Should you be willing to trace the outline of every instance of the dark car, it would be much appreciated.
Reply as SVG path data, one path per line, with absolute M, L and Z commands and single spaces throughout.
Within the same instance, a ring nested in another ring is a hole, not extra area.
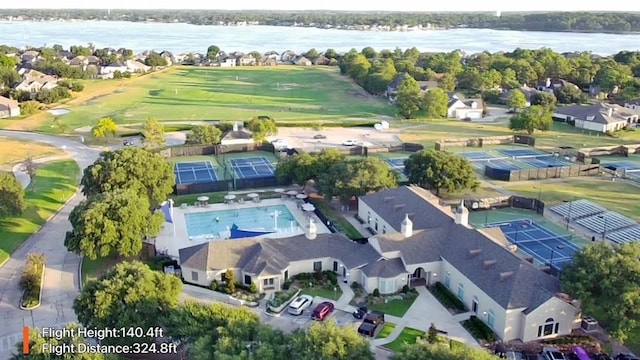
M 621 353 L 617 355 L 616 354 L 615 360 L 640 360 L 636 356 L 632 354 L 627 354 Z
M 598 354 L 595 354 L 593 358 L 595 359 L 593 360 L 613 360 L 609 355 L 602 353 Z
M 333 303 L 329 302 L 322 302 L 313 310 L 311 318 L 314 320 L 322 321 L 326 318 L 333 312 L 334 308 L 334 307 Z
M 384 324 L 385 320 L 384 313 L 378 311 L 374 311 L 368 314 L 367 314 L 362 323 L 358 329 L 358 333 L 365 336 L 374 337 L 378 328 Z
M 313 139 L 326 139 L 327 137 L 325 135 L 321 134 L 317 134 L 313 136 Z
M 366 314 L 368 313 L 368 309 L 367 307 L 363 305 L 364 306 L 360 306 L 357 310 L 352 313 L 355 319 L 363 319 Z

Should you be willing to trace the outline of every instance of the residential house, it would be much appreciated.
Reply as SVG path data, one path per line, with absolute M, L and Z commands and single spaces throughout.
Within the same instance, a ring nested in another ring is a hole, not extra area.
M 313 64 L 310 60 L 303 56 L 302 56 L 297 59 L 296 59 L 294 63 L 295 65 L 304 66 L 310 66 Z
M 128 67 L 125 63 L 118 61 L 113 63 L 100 67 L 99 74 L 102 75 L 108 74 L 112 74 L 119 70 L 120 74 L 128 71 Z
M 388 85 L 384 95 L 391 103 L 395 103 L 396 100 L 397 90 L 400 85 L 404 80 L 406 78 L 410 76 L 408 73 L 404 72 L 397 75 L 392 82 Z M 438 87 L 437 81 L 417 81 L 420 88 L 423 93 L 430 90 Z
M 328 58 L 323 55 L 321 55 L 319 56 L 313 60 L 313 64 L 317 66 L 326 66 L 330 65 L 331 62 L 329 58 Z
M 254 145 L 253 133 L 245 129 L 244 129 L 242 125 L 238 123 L 234 123 L 232 130 L 226 132 L 222 134 L 221 141 L 221 145 L 239 145 L 237 144 L 246 145 Z
M 229 57 L 222 58 L 220 61 L 220 67 L 235 67 L 237 62 L 236 63 L 236 58 L 231 56 L 227 56 Z
M 0 118 L 13 117 L 20 116 L 20 108 L 18 102 L 12 99 L 0 96 Z
M 553 93 L 555 89 L 566 87 L 573 87 L 579 90 L 578 86 L 568 81 L 561 79 L 555 79 L 547 78 L 547 79 L 540 81 L 537 86 L 537 90 L 546 92 Z
M 80 55 L 69 60 L 69 65 L 79 67 L 86 71 L 86 70 L 88 63 L 87 57 Z
M 151 67 L 139 61 L 130 60 L 126 60 L 125 64 L 128 72 L 133 73 L 145 73 L 152 69 L 151 68 Z
M 39 59 L 40 55 L 39 51 L 33 50 L 27 50 L 29 51 L 25 51 L 21 54 L 20 59 L 22 63 L 34 63 Z
M 632 110 L 637 113 L 640 113 L 640 98 L 636 98 L 638 99 L 629 100 L 625 101 L 623 106 L 628 109 Z
M 447 107 L 447 117 L 449 118 L 474 120 L 475 119 L 481 119 L 483 114 L 482 100 L 478 99 L 474 99 L 466 100 L 462 95 L 451 93 L 449 96 Z
M 278 52 L 271 50 L 273 51 L 268 51 L 263 54 L 263 56 L 269 57 L 275 59 L 277 61 L 280 55 Z
M 258 60 L 257 64 L 261 66 L 277 66 L 277 59 L 271 56 L 263 56 Z
M 96 66 L 101 65 L 102 62 L 100 58 L 96 56 L 91 55 L 86 57 L 86 61 L 87 65 L 94 65 Z
M 36 71 L 25 71 L 24 73 L 29 75 L 24 76 L 22 81 L 14 87 L 15 90 L 27 92 L 33 95 L 43 90 L 49 90 L 55 88 L 57 85 L 58 79 L 52 76 L 43 74 Z
M 256 64 L 256 60 L 253 56 L 249 55 L 241 55 L 236 58 L 237 62 L 237 66 L 251 66 Z
M 159 55 L 163 58 L 164 58 L 167 63 L 167 66 L 170 66 L 174 64 L 175 63 L 175 59 L 172 53 L 168 51 L 162 51 Z
M 387 263 L 396 262 L 404 268 L 403 277 L 378 279 L 377 289 L 382 292 L 399 289 L 406 284 L 430 284 L 441 282 L 472 312 L 485 323 L 504 341 L 516 340 L 529 341 L 569 334 L 579 326 L 580 310 L 577 302 L 571 301 L 567 295 L 560 292 L 560 280 L 513 252 L 513 245 L 505 245 L 505 238 L 500 229 L 472 229 L 468 223 L 468 211 L 462 203 L 453 214 L 448 206 L 440 206 L 438 198 L 420 187 L 406 186 L 360 197 L 358 201 L 358 216 L 365 220 L 379 233 L 368 240 Z M 361 282 L 372 282 L 363 274 Z
M 613 132 L 630 127 L 635 127 L 638 122 L 639 115 L 631 109 L 616 104 L 599 103 L 587 106 L 575 105 L 556 108 L 553 114 L 554 120 L 564 121 L 578 128 L 605 133 Z
M 287 50 L 280 54 L 280 61 L 283 63 L 291 63 L 295 61 L 297 57 L 296 53 L 290 50 Z
M 513 92 L 518 90 L 522 92 L 526 99 L 526 105 L 527 107 L 531 106 L 531 100 L 534 95 L 543 92 L 537 89 L 533 88 L 526 85 L 524 85 L 516 89 L 510 89 L 502 92 L 499 97 L 500 102 L 505 104 L 508 103 L 510 97 Z

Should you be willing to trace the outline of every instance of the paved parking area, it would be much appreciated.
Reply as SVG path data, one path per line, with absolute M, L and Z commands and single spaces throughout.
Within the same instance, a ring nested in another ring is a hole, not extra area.
M 319 131 L 314 130 L 307 128 L 279 128 L 276 136 L 271 137 L 271 141 L 274 139 L 284 139 L 287 145 L 296 148 L 301 148 L 310 151 L 321 150 L 325 148 L 338 147 L 343 147 L 342 143 L 347 140 L 355 140 L 359 145 L 363 143 L 368 146 L 388 146 L 394 144 L 402 144 L 397 135 L 399 131 L 391 129 L 389 130 L 377 131 L 372 128 L 325 128 Z M 326 136 L 326 139 L 314 139 L 314 136 L 320 134 Z
M 260 309 L 260 315 L 263 322 L 271 324 L 272 326 L 285 332 L 290 332 L 298 328 L 306 329 L 315 321 L 311 319 L 311 313 L 316 304 L 320 302 L 314 300 L 314 304 L 301 315 L 297 316 L 291 315 L 285 312 L 284 312 L 278 316 L 267 315 L 264 311 L 264 309 Z M 352 314 L 339 310 L 335 310 L 329 317 L 324 320 L 325 321 L 332 319 L 336 321 L 339 326 L 351 326 L 358 327 L 361 321 L 353 318 Z

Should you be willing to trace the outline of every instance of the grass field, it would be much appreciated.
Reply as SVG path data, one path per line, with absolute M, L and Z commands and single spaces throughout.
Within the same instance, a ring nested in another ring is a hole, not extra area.
M 402 331 L 398 337 L 392 342 L 385 345 L 383 345 L 393 351 L 399 351 L 404 344 L 415 344 L 417 339 L 425 337 L 425 332 L 417 329 L 405 327 Z
M 387 338 L 394 330 L 396 326 L 396 324 L 386 322 L 383 327 L 380 331 L 376 336 L 376 339 L 383 338 Z
M 38 158 L 53 156 L 61 156 L 65 154 L 64 152 L 52 146 L 41 143 L 5 137 L 0 137 L 0 144 L 2 144 L 2 150 L 0 150 L 0 171 L 10 171 L 15 164 L 25 160 L 29 157 Z
M 407 298 L 409 299 L 393 300 L 386 303 L 380 304 L 368 304 L 369 310 L 384 312 L 383 313 L 398 317 L 403 317 L 408 310 L 414 302 L 416 298 Z
M 261 67 L 223 68 L 176 67 L 163 72 L 121 82 L 115 87 L 111 81 L 98 81 L 112 86 L 110 93 L 100 93 L 83 101 L 70 102 L 66 105 L 72 112 L 58 118 L 71 129 L 94 124 L 100 117 L 112 117 L 120 124 L 141 122 L 152 116 L 164 121 L 225 120 L 246 120 L 259 115 L 269 116 L 279 121 L 305 121 L 343 119 L 370 119 L 380 115 L 392 116 L 395 110 L 384 101 L 369 95 L 347 78 L 340 75 L 334 67 L 313 67 L 280 66 L 268 68 Z M 49 114 L 39 114 L 36 121 L 30 125 L 41 131 L 51 132 L 57 129 L 51 127 L 54 116 Z
M 27 207 L 24 213 L 18 217 L 7 218 L 0 221 L 0 263 L 4 262 L 16 248 L 41 227 L 51 215 L 55 213 L 75 192 L 79 179 L 79 168 L 74 160 L 61 160 L 43 164 L 39 170 L 33 182 L 26 190 L 25 198 Z

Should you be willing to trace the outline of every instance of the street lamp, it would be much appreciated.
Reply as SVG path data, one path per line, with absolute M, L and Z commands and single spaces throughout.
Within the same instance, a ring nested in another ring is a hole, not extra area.
M 607 217 L 603 215 L 600 215 L 597 217 L 604 220 L 602 236 L 602 241 L 604 242 L 606 238 L 607 227 L 607 223 L 608 219 Z
M 484 227 L 487 227 L 488 224 L 488 220 L 489 212 L 495 208 L 491 207 L 489 209 L 485 210 L 485 216 Z
M 568 201 L 569 205 L 568 214 L 566 220 L 566 229 L 569 230 L 570 220 L 571 222 L 572 208 L 572 201 L 567 200 L 563 200 L 563 202 L 567 203 Z
M 549 264 L 550 267 L 553 268 L 553 262 L 554 256 L 556 249 L 559 250 L 563 249 L 564 247 L 563 245 L 559 245 L 554 248 L 551 249 L 551 254 Z

